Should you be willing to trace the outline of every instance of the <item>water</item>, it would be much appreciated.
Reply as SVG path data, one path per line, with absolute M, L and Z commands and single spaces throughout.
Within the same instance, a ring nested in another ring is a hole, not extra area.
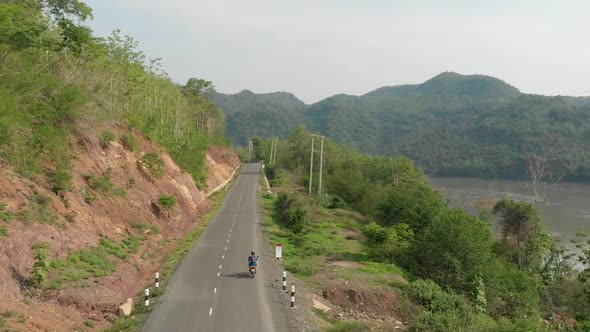
M 461 207 L 475 214 L 479 213 L 479 207 L 492 207 L 494 198 L 498 199 L 506 197 L 521 201 L 532 202 L 542 214 L 542 220 L 555 239 L 570 247 L 569 242 L 574 239 L 577 231 L 582 230 L 590 232 L 590 185 L 586 184 L 562 183 L 555 184 L 549 183 L 538 185 L 537 190 L 540 198 L 536 199 L 530 182 L 518 181 L 508 181 L 486 180 L 470 178 L 431 177 L 430 182 L 434 188 L 444 193 L 446 198 L 452 206 Z M 499 232 L 499 225 L 493 225 L 494 231 Z

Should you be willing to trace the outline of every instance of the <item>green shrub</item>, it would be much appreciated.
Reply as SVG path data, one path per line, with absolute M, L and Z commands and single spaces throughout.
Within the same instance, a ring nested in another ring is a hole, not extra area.
M 341 197 L 337 195 L 331 195 L 329 196 L 330 200 L 329 205 L 328 204 L 327 208 L 332 209 L 347 209 L 348 207 L 348 205 L 345 200 Z
M 381 244 L 387 240 L 389 236 L 387 229 L 373 222 L 366 225 L 362 228 L 362 232 L 370 246 L 374 245 Z
M 110 168 L 100 176 L 90 175 L 85 175 L 84 178 L 89 186 L 91 188 L 98 191 L 109 194 L 114 194 L 118 196 L 126 196 L 127 192 L 123 189 L 115 185 L 112 181 L 112 169 Z
M 6 226 L 0 226 L 0 237 L 6 237 L 8 234 L 8 228 L 7 230 Z
M 50 207 L 51 198 L 42 194 L 37 193 L 30 197 L 30 202 L 25 209 L 18 212 L 18 217 L 29 223 L 32 222 L 36 222 L 44 224 L 57 225 L 59 224 L 59 219 L 53 212 Z
M 99 141 L 101 145 L 103 148 L 107 148 L 110 142 L 112 142 L 115 138 L 115 134 L 109 131 L 105 131 L 107 132 L 103 132 L 99 138 Z
M 31 281 L 32 285 L 36 287 L 40 287 L 44 286 L 47 280 L 47 276 L 49 272 L 49 244 L 45 242 L 41 242 L 34 245 L 32 249 L 35 254 L 34 258 L 35 262 L 32 269 L 31 276 Z
M 95 323 L 91 321 L 87 320 L 86 321 L 85 320 L 83 324 L 87 327 L 92 328 L 96 327 L 95 326 Z
M 451 292 L 447 292 L 434 282 L 430 280 L 417 280 L 411 284 L 407 291 L 409 296 L 414 302 L 422 307 L 423 311 L 409 324 L 411 331 L 437 332 L 456 331 L 497 331 L 497 323 L 490 317 L 484 314 L 477 314 L 474 308 L 463 296 Z
M 303 230 L 306 223 L 308 214 L 308 210 L 301 208 L 296 208 L 290 212 L 290 219 L 289 228 L 295 233 L 301 233 Z
M 137 150 L 138 148 L 138 144 L 137 140 L 134 135 L 129 134 L 125 134 L 124 136 L 123 134 L 122 141 L 123 145 L 127 150 L 132 151 L 132 152 Z
M 303 231 L 305 225 L 308 218 L 308 210 L 305 208 L 306 204 L 303 198 L 295 194 L 290 194 L 280 193 L 277 199 L 275 208 L 278 214 L 279 220 L 282 223 L 295 233 L 299 233 Z
M 0 222 L 7 222 L 11 220 L 13 216 L 13 214 L 9 211 L 6 210 L 7 205 L 3 203 L 0 203 Z
M 71 174 L 68 170 L 63 169 L 59 169 L 49 175 L 51 183 L 51 189 L 55 194 L 59 195 L 63 195 L 64 192 L 71 189 L 71 183 L 73 178 Z
M 159 203 L 164 207 L 169 210 L 173 208 L 176 202 L 176 198 L 174 196 L 170 195 L 170 196 L 162 194 L 159 198 Z
M 92 202 L 96 201 L 96 197 L 93 192 L 89 188 L 85 187 L 83 191 L 83 193 L 84 201 L 89 204 L 94 203 Z
M 143 165 L 147 168 L 152 176 L 156 178 L 161 178 L 164 174 L 164 162 L 157 153 L 151 152 L 144 155 L 140 160 Z

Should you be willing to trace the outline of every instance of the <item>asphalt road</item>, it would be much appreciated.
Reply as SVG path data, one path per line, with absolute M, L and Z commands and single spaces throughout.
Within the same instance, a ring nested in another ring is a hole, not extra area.
M 280 301 L 277 289 L 272 284 L 275 277 L 270 272 L 270 268 L 265 271 L 265 264 L 274 265 L 273 258 L 268 252 L 262 229 L 257 199 L 260 164 L 249 164 L 244 166 L 241 173 L 227 195 L 220 210 L 203 233 L 195 246 L 186 256 L 168 284 L 166 292 L 141 331 L 288 331 L 287 323 L 283 313 L 285 305 Z M 250 278 L 246 259 L 252 249 L 260 256 L 259 271 L 254 279 Z

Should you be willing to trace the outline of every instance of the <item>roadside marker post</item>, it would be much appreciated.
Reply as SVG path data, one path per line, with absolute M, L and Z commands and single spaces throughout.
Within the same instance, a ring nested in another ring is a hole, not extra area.
M 287 273 L 285 270 L 283 273 L 282 286 L 282 290 L 286 292 L 287 290 L 287 284 L 286 279 Z
M 291 292 L 291 308 L 294 308 L 295 306 L 295 287 L 296 286 L 292 285 Z
M 159 288 L 159 274 L 157 271 L 155 274 L 155 288 Z
M 145 306 L 149 306 L 149 289 L 145 289 Z
M 279 260 L 283 259 L 282 258 L 282 245 L 283 244 L 279 243 L 276 245 L 275 252 L 275 257 Z

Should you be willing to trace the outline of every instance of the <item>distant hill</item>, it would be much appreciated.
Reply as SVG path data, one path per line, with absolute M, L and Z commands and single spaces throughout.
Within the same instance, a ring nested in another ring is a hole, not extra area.
M 431 174 L 507 178 L 525 178 L 528 162 L 534 156 L 550 159 L 546 171 L 553 176 L 566 174 L 569 180 L 590 179 L 590 97 L 551 97 L 523 94 L 516 88 L 496 78 L 482 75 L 466 75 L 444 72 L 421 84 L 383 87 L 361 96 L 336 95 L 308 106 L 289 93 L 257 94 L 247 91 L 234 95 L 216 94 L 215 103 L 228 114 L 228 134 L 237 144 L 245 145 L 247 137 L 257 135 L 286 137 L 293 128 L 300 124 L 366 153 L 393 155 L 401 154 L 411 158 Z
M 264 94 L 255 94 L 247 89 L 237 94 L 231 95 L 219 93 L 214 93 L 213 98 L 214 102 L 227 114 L 227 131 L 235 144 L 242 145 L 247 145 L 248 137 L 257 136 L 263 136 L 288 133 L 298 125 L 304 122 L 303 112 L 307 107 L 305 103 L 290 93 L 284 92 L 279 92 Z

